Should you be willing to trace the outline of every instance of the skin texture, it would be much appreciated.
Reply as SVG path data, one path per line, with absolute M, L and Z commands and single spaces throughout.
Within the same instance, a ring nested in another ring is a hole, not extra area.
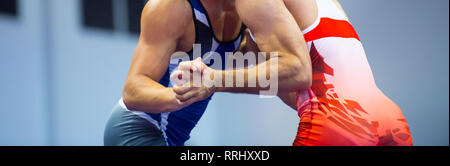
M 247 30 L 246 39 L 239 50 L 245 53 L 250 51 L 255 52 L 260 52 L 260 46 L 265 50 L 261 51 L 278 51 L 279 55 L 287 53 L 288 55 L 282 55 L 284 60 L 288 61 L 289 54 L 299 57 L 300 62 L 295 67 L 295 61 L 292 69 L 297 70 L 301 70 L 297 74 L 297 80 L 284 77 L 282 81 L 289 80 L 280 85 L 281 87 L 288 86 L 288 89 L 279 89 L 278 96 L 283 102 L 295 110 L 297 110 L 296 95 L 296 90 L 309 88 L 309 82 L 310 64 L 309 55 L 305 49 L 306 43 L 304 42 L 303 35 L 298 33 L 293 26 L 293 18 L 298 28 L 303 30 L 311 25 L 317 17 L 318 10 L 314 0 L 277 0 L 270 2 L 265 0 L 261 1 L 257 0 L 235 0 L 240 15 L 244 21 L 256 36 L 258 43 L 253 42 Z M 219 92 L 245 93 L 256 94 L 261 90 L 266 90 L 262 87 L 251 88 L 247 87 L 235 88 L 223 88 L 211 87 L 210 89 L 198 88 L 193 92 L 189 92 L 195 88 L 190 88 L 189 85 L 180 85 L 176 87 L 177 96 L 181 99 L 186 99 L 185 93 L 191 93 L 187 96 L 195 96 L 196 94 L 203 93 L 201 90 Z M 179 68 L 185 71 L 180 71 L 173 74 L 179 74 L 182 72 L 188 72 L 190 66 L 195 66 L 203 70 L 213 70 L 206 67 L 206 65 L 194 61 L 181 63 Z M 209 71 L 209 73 L 219 73 L 223 75 L 222 79 L 227 75 L 232 75 L 238 72 L 244 73 L 248 72 L 249 68 L 244 70 L 222 71 Z M 292 27 L 285 29 L 281 28 L 277 30 L 272 26 L 275 22 L 279 27 L 288 26 Z M 281 71 L 284 72 L 289 65 L 284 66 L 283 60 L 280 64 L 282 65 Z M 332 1 L 346 14 L 337 0 Z M 298 41 L 294 40 L 288 40 L 295 36 Z M 277 22 L 279 18 L 284 23 Z M 271 15 L 276 12 L 280 15 Z M 249 70 L 258 70 L 258 68 L 254 68 Z M 274 32 L 278 31 L 278 37 Z M 287 34 L 291 36 L 282 36 Z M 246 73 L 245 77 L 248 78 Z
M 244 85 L 248 85 L 248 80 L 258 80 L 257 75 L 248 75 L 248 73 L 256 72 L 263 69 L 263 65 L 267 65 L 276 58 L 278 62 L 278 88 L 279 96 L 291 107 L 296 108 L 295 103 L 295 98 L 292 100 L 294 96 L 292 92 L 309 89 L 311 85 L 311 81 L 312 69 L 309 54 L 300 28 L 310 24 L 301 25 L 304 21 L 313 23 L 315 15 L 310 15 L 306 17 L 302 17 L 301 13 L 296 15 L 291 12 L 283 0 L 235 0 L 236 8 L 242 20 L 249 28 L 255 36 L 259 50 L 266 52 L 278 52 L 278 56 L 274 57 L 269 57 L 267 61 L 251 68 L 231 70 L 214 70 L 201 63 L 201 61 L 184 62 L 180 64 L 179 71 L 173 74 L 171 78 L 176 78 L 176 75 L 182 72 L 191 72 L 192 67 L 201 69 L 196 71 L 200 72 L 211 73 L 210 77 L 215 74 L 222 75 L 222 78 L 239 73 L 245 75 Z M 206 91 L 222 92 L 243 93 L 258 94 L 260 90 L 264 90 L 268 87 L 261 87 L 258 83 L 256 87 L 211 87 Z M 207 90 L 204 87 L 194 88 L 184 85 L 178 85 L 177 89 L 183 89 L 176 92 L 178 96 L 183 96 L 185 92 L 190 92 L 190 87 L 193 91 L 195 97 L 195 93 L 200 94 L 202 90 Z M 266 67 L 266 73 L 269 73 L 270 68 Z M 306 4 L 294 4 L 304 6 Z
M 176 88 L 167 88 L 158 83 L 166 71 L 170 62 L 170 58 L 173 53 L 178 51 L 187 52 L 191 50 L 195 40 L 195 30 L 192 15 L 192 11 L 188 2 L 184 0 L 150 0 L 143 10 L 141 23 L 142 29 L 138 45 L 135 51 L 132 62 L 123 91 L 123 100 L 128 109 L 133 110 L 137 110 L 152 113 L 156 113 L 171 112 L 179 110 L 199 100 L 201 100 L 211 95 L 213 93 L 205 93 L 206 89 L 202 89 L 202 95 L 196 93 L 195 97 L 184 100 L 177 99 Z M 233 39 L 238 35 L 241 22 L 234 7 L 233 1 L 221 0 L 215 1 L 202 1 L 212 18 L 214 31 L 217 38 L 225 41 Z
M 195 28 L 194 28 L 191 8 L 187 1 L 173 0 L 150 0 L 142 13 L 141 27 L 142 31 L 133 59 L 123 92 L 123 98 L 128 109 L 154 113 L 170 112 L 175 111 L 208 97 L 215 92 L 249 93 L 256 94 L 265 87 L 247 88 L 222 88 L 210 87 L 189 88 L 177 86 L 173 88 L 166 88 L 158 83 L 168 66 L 172 53 L 179 51 L 187 52 L 192 49 L 192 45 L 195 40 Z M 295 96 L 293 92 L 300 89 L 307 89 L 310 84 L 311 67 L 308 53 L 300 29 L 312 23 L 316 16 L 310 14 L 306 17 L 299 16 L 288 10 L 297 10 L 288 8 L 285 4 L 302 2 L 315 2 L 311 0 L 302 1 L 284 0 L 220 0 L 212 1 L 202 0 L 210 18 L 215 35 L 220 40 L 226 41 L 234 39 L 238 35 L 241 19 L 245 22 L 256 36 L 258 43 L 254 43 L 247 34 L 246 46 L 241 48 L 245 51 L 260 49 L 267 52 L 277 51 L 279 56 L 270 58 L 278 58 L 280 75 L 279 94 L 280 98 L 293 108 L 295 104 Z M 239 72 L 246 73 L 250 70 L 257 71 L 258 67 L 248 69 L 231 71 L 216 71 L 224 76 Z M 268 14 L 268 10 L 277 11 L 278 15 Z M 315 6 L 310 4 L 303 4 L 304 5 Z

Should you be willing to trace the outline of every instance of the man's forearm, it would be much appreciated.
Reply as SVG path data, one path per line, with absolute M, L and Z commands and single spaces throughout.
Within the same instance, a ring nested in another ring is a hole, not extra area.
M 233 70 L 216 70 L 220 74 L 215 74 L 221 76 L 221 81 L 220 85 L 222 86 L 216 86 L 216 92 L 224 92 L 237 93 L 258 94 L 262 90 L 266 90 L 270 88 L 268 87 L 262 87 L 258 82 L 258 74 L 250 74 L 249 76 L 249 73 L 258 73 L 261 67 L 257 66 L 250 68 L 237 69 Z M 249 80 L 257 81 L 256 86 L 249 86 Z M 237 79 L 238 76 L 244 76 L 243 82 L 238 82 Z M 270 69 L 266 69 L 266 73 L 270 73 Z M 266 78 L 271 76 L 269 74 L 265 74 Z M 259 65 L 261 65 L 267 65 L 265 62 L 263 63 Z M 241 86 L 237 86 L 238 84 L 243 85 Z M 232 78 L 231 80 L 229 79 Z
M 221 86 L 216 87 L 217 92 L 245 93 L 252 94 L 260 94 L 261 91 L 267 90 L 271 88 L 277 88 L 277 92 L 290 92 L 298 90 L 303 89 L 310 86 L 310 79 L 308 76 L 307 71 L 301 71 L 302 65 L 297 58 L 288 56 L 290 57 L 278 57 L 272 58 L 254 67 L 250 68 L 230 70 L 218 70 L 216 75 L 220 75 L 222 79 Z M 274 80 L 277 82 L 269 81 L 270 85 L 263 85 L 260 80 Z M 257 81 L 251 87 L 250 85 L 251 81 Z M 240 80 L 237 79 L 238 76 L 243 76 L 244 78 Z M 277 77 L 276 79 L 272 79 L 271 77 Z M 266 78 L 259 78 L 264 77 Z
M 135 81 L 131 83 L 126 84 L 124 90 L 123 99 L 128 109 L 133 110 L 146 112 L 151 113 L 157 113 L 172 112 L 177 110 L 177 101 L 175 97 L 175 94 L 171 88 L 167 88 L 162 86 L 153 85 L 151 84 L 156 84 L 150 80 L 138 80 L 140 81 Z

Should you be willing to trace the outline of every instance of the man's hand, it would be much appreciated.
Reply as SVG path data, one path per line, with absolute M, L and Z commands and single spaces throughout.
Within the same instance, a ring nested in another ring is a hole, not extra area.
M 171 78 L 175 85 L 174 84 L 173 90 L 176 94 L 176 99 L 177 97 L 179 103 L 183 105 L 189 105 L 195 102 L 203 100 L 209 97 L 214 93 L 216 88 L 213 83 L 211 77 L 215 71 L 207 66 L 202 62 L 201 58 L 197 58 L 197 59 L 193 61 L 183 62 L 180 63 L 177 70 L 172 73 Z

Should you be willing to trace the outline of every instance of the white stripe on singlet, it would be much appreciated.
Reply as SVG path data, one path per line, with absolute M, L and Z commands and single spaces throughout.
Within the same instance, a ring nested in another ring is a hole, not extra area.
M 121 98 L 119 102 L 120 107 L 121 107 L 127 111 L 129 111 L 138 116 L 148 121 L 153 124 L 160 130 L 161 130 L 159 125 L 158 122 L 151 117 L 147 114 L 143 112 L 139 111 L 132 111 L 127 108 L 123 100 L 123 98 Z

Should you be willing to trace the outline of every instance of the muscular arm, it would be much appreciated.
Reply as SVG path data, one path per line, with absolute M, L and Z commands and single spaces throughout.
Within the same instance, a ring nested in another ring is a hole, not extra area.
M 278 52 L 277 57 L 269 57 L 267 61 L 252 68 L 221 71 L 217 71 L 225 78 L 230 75 L 245 74 L 245 85 L 248 85 L 248 80 L 258 80 L 258 74 L 254 75 L 250 75 L 247 73 L 256 73 L 262 70 L 266 70 L 266 78 L 270 77 L 270 70 L 274 69 L 262 65 L 269 65 L 275 58 L 278 62 L 278 93 L 286 93 L 306 89 L 311 86 L 311 82 L 312 68 L 307 47 L 300 29 L 296 23 L 296 21 L 287 9 L 282 0 L 236 0 L 236 7 L 239 14 L 243 21 L 249 28 L 255 36 L 258 47 L 263 52 Z M 267 89 L 267 87 L 261 87 L 258 83 L 256 87 L 217 87 L 217 91 L 222 92 L 245 93 L 257 93 L 261 90 Z M 257 77 L 255 78 L 248 78 L 250 77 Z
M 246 33 L 245 42 L 243 42 L 243 49 L 238 51 L 240 51 L 244 53 L 244 54 L 247 52 L 259 52 L 259 49 L 249 33 L 248 29 L 247 28 Z M 279 93 L 278 96 L 284 103 L 290 107 L 295 110 L 297 110 L 296 92 L 291 92 L 287 93 Z
M 172 53 L 176 51 L 178 40 L 181 38 L 188 23 L 190 11 L 185 1 L 173 0 L 166 0 L 162 1 L 152 0 L 147 3 L 142 13 L 141 28 L 142 29 L 138 45 L 135 51 L 131 66 L 125 85 L 123 92 L 123 98 L 126 105 L 130 110 L 137 110 L 152 113 L 172 112 L 180 109 L 183 105 L 175 99 L 175 94 L 171 88 L 167 88 L 158 83 L 166 71 L 168 67 Z

